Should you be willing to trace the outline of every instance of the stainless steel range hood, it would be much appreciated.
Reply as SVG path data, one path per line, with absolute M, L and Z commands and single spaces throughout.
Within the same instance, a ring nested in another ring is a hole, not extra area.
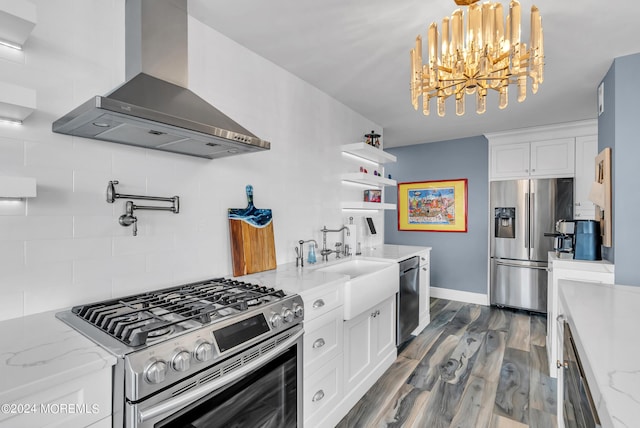
M 72 135 L 211 159 L 251 152 L 270 149 L 270 143 L 257 137 L 191 91 L 187 88 L 188 64 L 187 25 L 187 0 L 126 0 L 126 82 L 106 96 L 96 96 L 54 122 L 52 128 L 54 132 Z

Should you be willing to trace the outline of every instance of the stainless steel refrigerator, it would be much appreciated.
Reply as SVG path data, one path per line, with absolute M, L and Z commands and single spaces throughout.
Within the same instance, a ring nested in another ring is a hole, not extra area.
M 532 179 L 491 182 L 490 193 L 490 205 L 492 218 L 490 232 L 490 253 L 491 257 L 490 280 L 490 301 L 492 305 L 511 307 L 545 313 L 547 312 L 547 280 L 548 252 L 553 250 L 553 238 L 543 235 L 555 231 L 556 220 L 573 218 L 573 178 L 555 178 L 553 179 Z

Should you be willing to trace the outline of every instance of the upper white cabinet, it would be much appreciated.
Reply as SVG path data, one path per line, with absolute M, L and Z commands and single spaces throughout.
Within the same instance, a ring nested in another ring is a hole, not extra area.
M 490 134 L 486 134 L 489 144 L 489 180 L 498 180 L 536 178 L 572 177 L 577 177 L 577 168 L 585 167 L 579 157 L 581 148 L 576 147 L 584 143 L 582 139 L 597 135 L 597 121 L 593 120 L 583 121 Z
M 595 219 L 595 204 L 588 198 L 592 183 L 595 179 L 595 158 L 598 153 L 598 146 L 597 135 L 591 135 L 593 136 L 576 137 L 575 165 L 575 169 L 574 216 L 577 219 Z
M 395 180 L 385 177 L 383 164 L 387 163 L 396 162 L 396 156 L 362 142 L 340 146 L 342 152 L 354 160 L 354 167 L 352 171 L 341 174 L 341 179 L 343 183 L 360 185 L 360 189 L 364 190 L 365 188 L 378 189 L 384 192 L 384 186 L 396 187 L 397 183 Z M 395 209 L 397 205 L 381 202 L 366 202 L 362 199 L 358 200 L 352 200 L 350 199 L 341 203 L 342 209 L 350 210 L 371 209 Z M 365 167 L 369 172 L 357 172 L 355 166 L 360 159 L 369 165 Z M 378 171 L 379 175 L 374 175 L 373 171 Z
M 550 139 L 549 140 L 510 144 L 490 145 L 490 180 L 526 178 L 533 177 L 549 177 L 574 176 L 574 161 L 575 143 L 574 138 Z

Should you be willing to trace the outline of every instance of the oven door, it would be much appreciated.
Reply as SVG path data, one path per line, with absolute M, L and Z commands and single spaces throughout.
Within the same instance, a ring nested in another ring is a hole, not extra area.
M 139 403 L 126 403 L 129 426 L 138 428 L 213 427 L 302 427 L 302 326 L 297 326 L 288 331 L 227 359 L 160 393 Z

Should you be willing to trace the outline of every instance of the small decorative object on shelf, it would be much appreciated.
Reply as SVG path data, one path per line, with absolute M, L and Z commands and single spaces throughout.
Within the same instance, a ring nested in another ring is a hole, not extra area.
M 365 143 L 374 147 L 379 148 L 380 144 L 379 140 L 380 134 L 375 133 L 373 130 L 369 134 L 365 134 Z
M 367 174 L 368 173 L 367 169 L 361 166 L 360 168 L 360 172 Z
M 381 202 L 381 191 L 376 189 L 373 189 L 369 190 L 364 190 L 364 202 L 377 202 L 377 203 Z

